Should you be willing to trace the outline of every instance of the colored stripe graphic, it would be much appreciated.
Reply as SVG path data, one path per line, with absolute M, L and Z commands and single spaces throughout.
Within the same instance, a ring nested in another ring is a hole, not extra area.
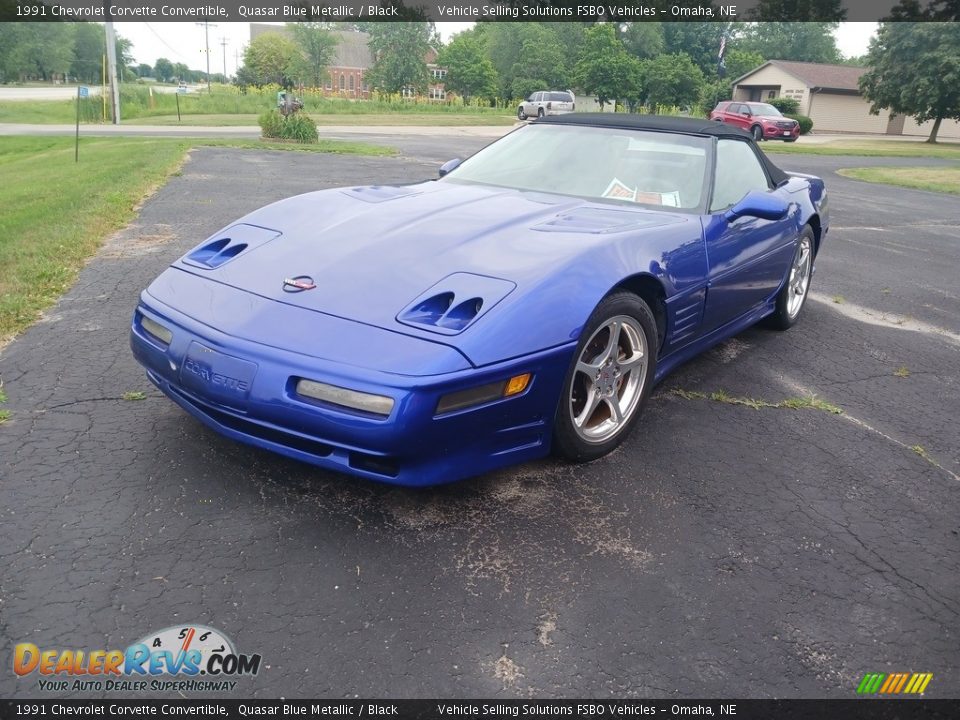
M 933 673 L 867 673 L 863 677 L 856 690 L 856 694 L 922 694 L 932 679 Z
M 907 673 L 902 673 L 900 678 L 895 687 L 890 692 L 896 693 L 900 693 L 903 687 L 911 675 Z
M 857 694 L 874 694 L 879 688 L 881 683 L 885 677 L 885 674 L 873 673 L 866 673 L 857 689 Z
M 899 674 L 894 673 L 889 675 L 886 680 L 881 687 L 879 691 L 880 694 L 885 694 L 889 692 L 892 686 L 894 686 L 899 678 Z

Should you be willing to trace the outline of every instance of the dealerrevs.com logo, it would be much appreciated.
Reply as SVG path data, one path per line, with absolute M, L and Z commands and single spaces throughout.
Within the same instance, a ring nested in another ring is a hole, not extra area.
M 201 625 L 171 627 L 149 634 L 123 650 L 42 649 L 31 643 L 19 643 L 14 648 L 13 671 L 19 678 L 38 677 L 38 690 L 51 692 L 78 691 L 233 691 L 237 684 L 235 677 L 257 675 L 262 660 L 259 654 L 239 654 L 230 640 L 220 631 Z

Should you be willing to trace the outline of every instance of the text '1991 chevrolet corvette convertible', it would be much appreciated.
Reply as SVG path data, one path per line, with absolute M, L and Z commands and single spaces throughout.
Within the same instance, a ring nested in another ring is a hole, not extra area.
M 827 194 L 820 178 L 785 173 L 770 162 L 747 132 L 706 120 L 603 114 L 549 116 L 518 129 L 466 160 L 444 164 L 437 180 L 402 186 L 350 187 L 303 194 L 257 210 L 218 232 L 171 265 L 142 294 L 132 322 L 131 347 L 153 383 L 190 414 L 230 438 L 363 478 L 413 486 L 450 482 L 555 452 L 575 462 L 598 458 L 622 443 L 639 417 L 654 384 L 677 365 L 761 320 L 783 330 L 795 323 L 803 309 L 818 252 L 828 232 Z

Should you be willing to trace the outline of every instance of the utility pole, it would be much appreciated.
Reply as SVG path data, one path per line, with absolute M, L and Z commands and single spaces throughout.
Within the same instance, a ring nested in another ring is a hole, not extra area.
M 105 23 L 105 36 L 108 65 L 108 69 L 111 91 L 111 105 L 113 124 L 120 125 L 120 104 L 119 87 L 117 73 L 116 39 L 112 20 L 107 19 Z M 111 17 L 107 12 L 106 17 Z
M 207 20 L 202 23 L 194 23 L 197 25 L 203 25 L 205 29 L 205 45 L 207 73 L 207 78 L 208 94 L 211 94 L 210 71 L 210 57 L 209 34 L 210 23 Z M 215 23 L 212 27 L 218 27 Z
M 227 74 L 226 49 L 227 45 L 228 45 L 226 37 L 221 37 L 221 45 L 223 49 L 223 67 L 224 83 L 226 83 L 228 78 Z

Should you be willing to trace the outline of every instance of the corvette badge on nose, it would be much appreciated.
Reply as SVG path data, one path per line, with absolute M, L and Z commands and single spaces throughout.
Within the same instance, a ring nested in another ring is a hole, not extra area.
M 286 292 L 302 292 L 300 291 L 315 289 L 316 285 L 311 277 L 307 276 L 298 276 L 293 278 L 285 278 L 283 281 L 283 290 Z

